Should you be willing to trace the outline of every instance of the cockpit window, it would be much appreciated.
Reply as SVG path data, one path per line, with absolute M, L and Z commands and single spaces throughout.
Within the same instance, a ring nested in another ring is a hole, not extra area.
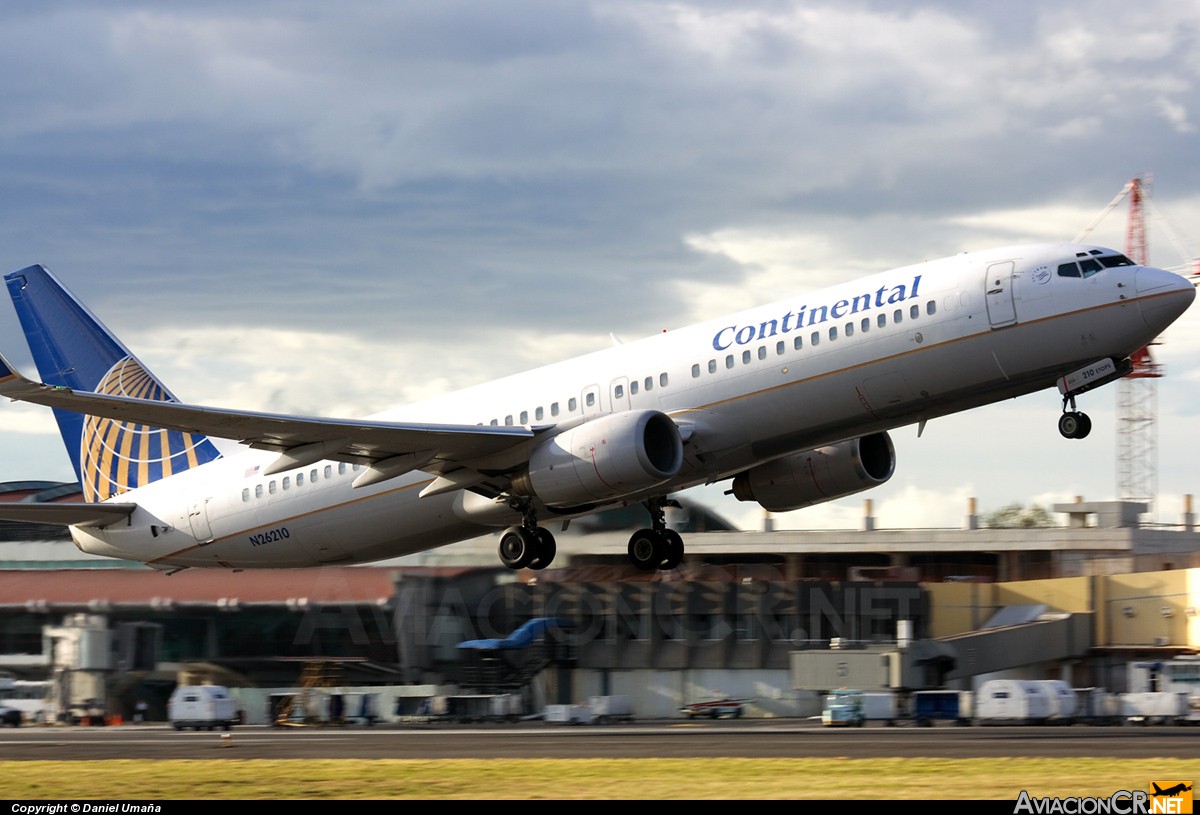
M 1120 266 L 1131 266 L 1136 264 L 1123 254 L 1115 253 L 1111 250 L 1091 249 L 1086 254 L 1082 252 L 1076 254 L 1076 258 L 1085 258 L 1092 255 L 1097 260 L 1106 268 L 1110 268 Z
M 1128 259 L 1119 255 L 1112 255 L 1100 257 L 1094 257 L 1080 253 L 1080 260 L 1076 263 L 1066 263 L 1059 265 L 1057 273 L 1058 277 L 1089 278 L 1099 273 L 1106 267 L 1122 265 L 1132 265 Z

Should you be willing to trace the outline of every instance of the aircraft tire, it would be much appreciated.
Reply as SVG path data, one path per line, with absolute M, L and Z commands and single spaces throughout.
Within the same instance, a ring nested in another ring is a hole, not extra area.
M 521 527 L 511 527 L 502 534 L 499 545 L 499 556 L 502 562 L 506 567 L 516 570 L 526 568 L 534 558 L 538 542 L 533 533 Z
M 1076 412 L 1064 412 L 1060 417 L 1058 421 L 1058 428 L 1061 435 L 1066 438 L 1079 438 L 1078 434 L 1081 426 L 1079 419 L 1080 414 Z
M 546 569 L 553 561 L 556 554 L 556 544 L 553 534 L 544 528 L 538 527 L 536 531 L 537 544 L 534 548 L 535 555 L 527 567 L 534 570 Z
M 636 531 L 631 537 L 628 546 L 628 556 L 631 563 L 641 571 L 653 571 L 658 569 L 663 562 L 665 555 L 665 543 L 663 537 L 653 529 L 644 529 Z
M 685 549 L 683 540 L 679 533 L 670 529 L 666 529 L 661 533 L 665 546 L 665 557 L 660 569 L 667 571 L 677 568 L 682 562 Z

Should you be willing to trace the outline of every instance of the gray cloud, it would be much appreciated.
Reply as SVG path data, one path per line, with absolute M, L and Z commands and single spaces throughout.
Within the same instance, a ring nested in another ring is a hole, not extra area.
M 1176 2 L 963 3 L 959 2 L 514 2 L 407 4 L 285 2 L 173 4 L 63 1 L 0 11 L 0 239 L 12 268 L 45 261 L 110 323 L 166 332 L 179 325 L 344 328 L 371 342 L 417 340 L 473 358 L 487 347 L 491 369 L 507 373 L 529 357 L 503 353 L 507 338 L 545 334 L 603 341 L 609 331 L 633 337 L 705 315 L 694 309 L 714 287 L 758 285 L 762 262 L 699 251 L 688 238 L 729 230 L 812 238 L 783 285 L 807 288 L 829 267 L 848 274 L 1023 238 L 1005 211 L 1046 209 L 1084 214 L 1056 228 L 1067 239 L 1132 176 L 1153 170 L 1160 197 L 1195 202 L 1200 195 L 1196 132 L 1200 102 L 1200 8 Z M 0 347 L 19 360 L 26 353 L 14 319 L 0 318 Z M 454 383 L 489 373 L 479 360 L 461 366 Z

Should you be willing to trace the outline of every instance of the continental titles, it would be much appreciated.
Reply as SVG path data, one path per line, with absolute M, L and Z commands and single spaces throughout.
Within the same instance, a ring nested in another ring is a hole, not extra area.
M 755 325 L 732 325 L 721 328 L 714 336 L 712 346 L 717 351 L 726 350 L 735 345 L 745 345 L 806 327 L 824 323 L 831 319 L 837 320 L 871 310 L 901 303 L 919 296 L 921 275 L 915 275 L 910 284 L 883 285 L 873 292 L 866 292 L 852 298 L 838 300 L 834 303 L 814 306 L 802 304 L 794 311 L 789 311 L 777 318 L 772 318 Z

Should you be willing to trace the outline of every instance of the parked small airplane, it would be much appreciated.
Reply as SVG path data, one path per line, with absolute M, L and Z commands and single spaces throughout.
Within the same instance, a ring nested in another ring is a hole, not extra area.
M 669 494 L 691 487 L 730 479 L 732 495 L 776 513 L 805 507 L 881 485 L 894 474 L 895 456 L 888 430 L 1056 386 L 1064 399 L 1058 426 L 1063 437 L 1084 438 L 1092 424 L 1075 406 L 1076 396 L 1130 372 L 1130 356 L 1146 346 L 1191 305 L 1196 289 L 1180 275 L 1134 264 L 1117 251 L 1086 245 L 1046 244 L 994 249 L 901 268 L 529 371 L 363 419 L 326 419 L 184 405 L 98 320 L 42 266 L 31 266 L 4 277 L 43 382 L 29 381 L 0 357 L 0 395 L 52 407 L 84 492 L 84 504 L 0 504 L 0 518 L 66 524 L 81 551 L 142 562 L 168 572 L 188 567 L 274 568 L 371 561 L 411 553 L 500 530 L 499 559 L 510 568 L 546 568 L 556 555 L 555 538 L 541 522 L 582 516 L 608 506 L 644 503 L 651 520 L 628 541 L 629 560 L 641 570 L 674 569 L 684 557 L 684 541 L 664 520 Z M 251 450 L 223 457 L 207 436 L 239 440 Z

